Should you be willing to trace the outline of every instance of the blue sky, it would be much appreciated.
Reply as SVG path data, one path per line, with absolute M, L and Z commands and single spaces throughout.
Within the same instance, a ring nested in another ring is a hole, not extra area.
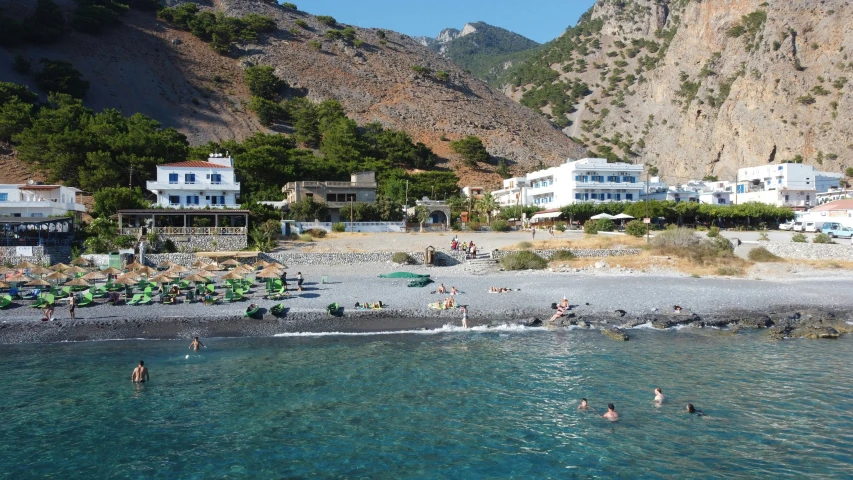
M 297 5 L 300 10 L 316 15 L 331 15 L 341 22 L 362 27 L 372 27 L 388 29 L 413 36 L 427 36 L 434 37 L 444 28 L 450 27 L 460 29 L 465 23 L 481 21 L 510 30 L 542 43 L 556 38 L 569 26 L 573 26 L 581 15 L 592 6 L 594 0 L 391 0 L 288 0 Z

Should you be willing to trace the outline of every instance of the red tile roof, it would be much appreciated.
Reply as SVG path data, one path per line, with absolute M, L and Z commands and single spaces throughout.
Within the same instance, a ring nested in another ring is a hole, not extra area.
M 60 186 L 58 185 L 21 185 L 20 184 L 19 189 L 24 190 L 51 190 L 60 188 Z
M 840 199 L 822 205 L 818 207 L 812 209 L 812 211 L 821 211 L 844 210 L 853 210 L 853 199 Z
M 187 167 L 210 168 L 232 168 L 232 167 L 214 163 L 203 161 L 187 161 L 183 162 L 180 162 L 168 164 L 163 164 L 158 166 L 167 167 Z

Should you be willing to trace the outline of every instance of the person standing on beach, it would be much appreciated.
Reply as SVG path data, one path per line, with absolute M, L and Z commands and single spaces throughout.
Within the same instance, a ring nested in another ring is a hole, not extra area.
M 75 295 L 71 294 L 69 298 L 69 310 L 71 320 L 76 318 L 75 310 L 76 306 L 76 299 Z
M 300 273 L 302 272 L 298 272 L 297 275 L 297 283 L 298 291 L 302 292 L 302 286 L 304 279 L 302 274 Z
M 656 387 L 654 391 L 655 393 L 655 397 L 654 402 L 657 404 L 661 404 L 665 402 L 666 398 L 662 393 L 662 391 L 660 387 Z
M 468 329 L 467 319 L 468 321 L 468 315 L 467 306 L 463 305 L 461 308 L 462 314 L 462 328 Z
M 142 383 L 150 379 L 147 367 L 144 366 L 144 361 L 140 360 L 139 364 L 132 373 L 131 378 L 132 382 L 137 383 Z
M 199 337 L 196 336 L 191 344 L 190 343 L 189 349 L 196 351 L 200 350 L 199 349 L 204 347 L 204 345 L 199 341 Z
M 46 306 L 44 311 L 45 317 L 48 321 L 53 321 L 53 317 L 55 306 L 52 302 Z
M 610 403 L 608 405 L 608 410 L 603 416 L 602 414 L 602 418 L 606 419 L 612 422 L 618 421 L 619 420 L 619 416 L 617 412 L 616 413 L 614 404 Z

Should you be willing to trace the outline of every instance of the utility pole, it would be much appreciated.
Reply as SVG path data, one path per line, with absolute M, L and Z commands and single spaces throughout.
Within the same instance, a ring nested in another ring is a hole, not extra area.
M 651 219 L 649 209 L 649 185 L 650 177 L 649 179 L 650 173 L 647 169 L 646 193 L 646 218 L 649 219 L 649 223 L 647 225 L 647 244 L 650 243 L 650 233 Z
M 351 200 L 350 201 L 351 205 L 350 224 L 350 233 L 354 232 L 353 218 L 354 214 L 354 197 L 351 196 Z
M 132 180 L 133 168 L 132 163 L 129 167 L 129 187 L 132 188 Z
M 405 198 L 404 215 L 406 224 L 408 224 L 409 217 L 408 214 L 408 195 L 409 181 L 407 180 L 406 179 Z M 403 227 L 407 230 L 407 226 Z

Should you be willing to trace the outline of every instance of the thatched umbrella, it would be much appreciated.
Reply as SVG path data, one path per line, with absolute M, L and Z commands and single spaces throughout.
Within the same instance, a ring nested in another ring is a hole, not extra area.
M 226 274 L 221 277 L 222 280 L 242 280 L 244 277 L 238 273 L 233 271 Z
M 157 265 L 159 266 L 157 267 L 165 267 L 169 268 L 173 267 L 177 265 L 176 263 L 169 260 L 166 260 Z
M 172 283 L 173 279 L 173 278 L 165 274 L 160 274 L 153 277 L 148 281 L 155 283 L 164 284 Z
M 138 280 L 126 275 L 124 275 L 117 278 L 113 281 L 114 284 L 125 285 L 125 286 L 130 285 L 134 285 L 136 284 Z
M 124 267 L 128 270 L 134 270 L 143 267 L 143 265 L 137 262 L 133 262 L 133 263 L 128 264 Z
M 0 289 L 7 289 L 11 287 L 12 286 L 8 283 L 0 281 Z
M 81 278 L 88 281 L 92 281 L 106 279 L 106 275 L 98 271 L 94 271 L 80 277 Z
M 270 263 L 266 261 L 262 260 L 259 260 L 252 264 L 252 267 L 259 268 L 257 267 L 264 268 L 265 268 L 270 265 Z
M 79 266 L 74 266 L 62 272 L 71 275 L 75 275 L 79 273 L 83 273 L 88 272 L 88 270 Z
M 81 266 L 90 266 L 91 262 L 88 260 L 82 257 L 78 257 L 72 261 L 72 265 Z
M 30 269 L 30 273 L 34 275 L 39 275 L 39 276 L 47 274 L 52 272 L 53 271 L 49 269 L 38 265 Z
M 6 279 L 7 282 L 14 283 L 23 283 L 28 282 L 32 280 L 32 278 L 23 274 L 16 274 Z
M 21 269 L 30 269 L 36 267 L 37 265 L 32 263 L 28 261 L 23 261 L 14 266 L 16 267 L 14 268 Z
M 194 273 L 184 278 L 185 281 L 189 281 L 197 283 L 205 283 L 208 281 L 208 277 L 205 277 L 205 276 L 198 273 Z
M 239 266 L 232 271 L 245 275 L 251 273 L 255 273 L 255 269 L 249 266 L 244 264 L 244 265 Z
M 257 273 L 255 277 L 262 278 L 277 278 L 281 276 L 281 272 L 271 268 L 266 268 Z
M 113 275 L 115 276 L 120 275 L 124 273 L 124 271 L 116 268 L 114 267 L 110 267 L 100 272 L 106 275 Z
M 224 266 L 229 266 L 236 267 L 240 265 L 241 265 L 241 263 L 235 259 L 230 259 L 219 263 Z
M 73 286 L 84 287 L 90 287 L 89 283 L 85 280 L 81 278 L 77 278 L 63 284 L 66 286 L 70 286 L 75 287 Z
M 152 274 L 157 272 L 157 270 L 153 268 L 147 266 L 143 266 L 136 269 L 135 268 L 135 272 L 148 276 Z
M 43 277 L 44 279 L 53 280 L 57 281 L 66 280 L 69 276 L 61 272 L 54 272 L 50 274 Z
M 59 263 L 48 267 L 52 270 L 57 271 L 63 271 L 68 269 L 72 267 L 71 266 L 63 263 Z
M 221 271 L 222 267 L 217 264 L 213 263 L 214 264 L 208 264 L 200 268 L 207 271 Z
M 51 283 L 45 280 L 41 279 L 37 279 L 26 283 L 27 284 L 24 285 L 33 287 L 36 286 L 51 286 Z
M 174 274 L 175 276 L 179 276 L 180 274 L 189 272 L 191 270 L 181 265 L 174 265 L 174 266 L 170 268 L 167 272 L 169 274 Z
M 201 259 L 197 259 L 192 265 L 193 268 L 200 268 L 205 266 L 209 264 L 205 262 L 204 263 Z
M 6 275 L 9 274 L 13 274 L 17 272 L 17 270 L 13 268 L 5 267 L 0 267 L 0 274 Z

